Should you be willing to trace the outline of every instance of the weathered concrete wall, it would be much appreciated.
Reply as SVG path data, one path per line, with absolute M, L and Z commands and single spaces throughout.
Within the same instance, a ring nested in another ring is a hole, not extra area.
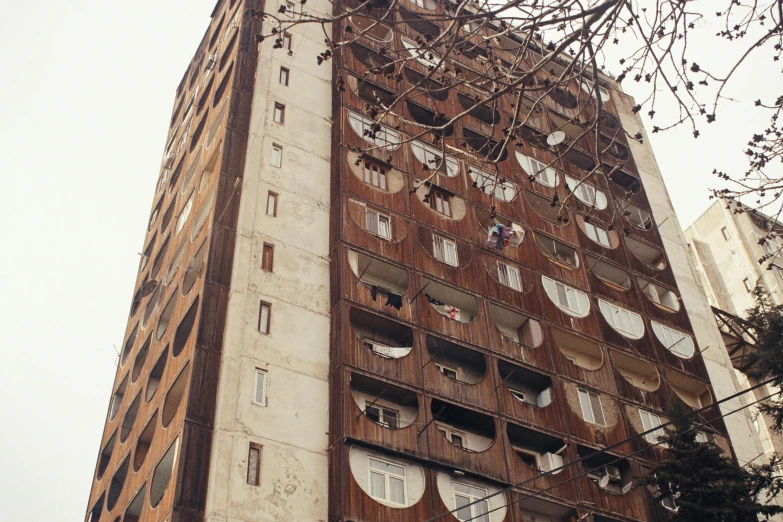
M 700 287 L 701 281 L 697 278 L 688 255 L 686 240 L 674 210 L 644 128 L 638 115 L 633 114 L 631 109 L 635 104 L 631 97 L 618 94 L 615 98 L 622 125 L 631 136 L 639 132 L 644 138 L 644 144 L 630 141 L 630 147 L 641 177 L 649 202 L 681 294 L 682 301 L 687 311 L 713 387 L 718 400 L 734 394 L 740 389 L 735 377 L 731 361 L 718 329 L 711 309 Z M 743 464 L 757 457 L 763 451 L 749 412 L 745 410 L 724 418 L 739 463 Z M 742 406 L 738 398 L 720 405 L 723 414 Z
M 252 107 L 249 143 L 241 189 L 240 213 L 218 395 L 218 403 L 206 515 L 208 522 L 229 521 L 267 522 L 318 521 L 327 520 L 327 466 L 329 327 L 329 240 L 331 119 L 331 66 L 317 66 L 315 56 L 324 50 L 322 29 L 312 24 L 292 29 L 292 54 L 273 49 L 270 40 L 261 44 Z M 262 446 L 260 486 L 247 485 L 247 461 L 250 442 Z M 266 406 L 253 403 L 255 368 L 268 371 Z M 270 334 L 258 332 L 260 301 L 272 304 Z M 263 243 L 274 244 L 273 273 L 261 270 Z M 278 193 L 277 217 L 266 215 L 268 191 Z M 282 168 L 270 165 L 273 143 L 283 147 Z M 284 126 L 273 121 L 274 102 L 286 104 Z M 280 66 L 290 69 L 289 86 L 279 84 Z M 329 9 L 327 2 L 306 5 L 308 9 Z
M 702 246 L 692 249 L 712 287 L 711 291 L 715 296 L 715 306 L 740 317 L 745 316 L 745 312 L 753 303 L 753 298 L 743 281 L 747 278 L 753 287 L 759 281 L 777 304 L 783 303 L 783 288 L 777 275 L 758 262 L 766 253 L 758 242 L 764 231 L 757 228 L 746 213 L 738 214 L 727 208 L 725 202 L 717 201 L 684 232 L 689 244 Z M 729 236 L 728 240 L 723 236 L 724 226 Z

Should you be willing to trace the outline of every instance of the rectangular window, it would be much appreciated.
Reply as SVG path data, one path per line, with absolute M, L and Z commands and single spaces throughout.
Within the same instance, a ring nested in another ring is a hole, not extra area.
M 662 423 L 659 415 L 649 412 L 643 410 L 639 410 L 640 415 L 644 431 L 648 431 L 652 429 L 656 430 L 645 435 L 645 439 L 649 442 L 654 444 L 658 443 L 658 438 L 665 436 L 664 430 L 660 428 Z M 665 447 L 666 445 L 662 443 L 660 445 Z
M 455 241 L 447 239 L 437 235 L 433 234 L 433 247 L 434 257 L 440 261 L 453 266 L 458 266 L 457 246 Z
M 376 211 L 367 208 L 367 230 L 372 234 L 387 240 L 391 240 L 391 228 L 390 217 L 387 215 L 381 214 Z
M 277 144 L 273 144 L 271 158 L 271 165 L 280 168 L 282 165 L 283 147 Z
M 725 241 L 728 241 L 730 238 L 730 234 L 727 228 L 728 227 L 722 227 L 721 230 L 722 236 L 723 236 Z
M 458 377 L 458 370 L 456 369 L 445 366 L 438 364 L 435 365 L 441 373 L 446 376 L 450 378 L 455 380 L 459 380 Z
M 369 457 L 369 471 L 370 495 L 374 498 L 402 505 L 406 505 L 406 467 Z
M 451 429 L 450 427 L 437 425 L 437 428 L 444 436 L 446 439 L 454 445 L 460 448 L 465 448 L 465 443 L 466 437 L 465 433 Z
M 274 245 L 263 243 L 262 262 L 262 270 L 269 272 L 273 272 Z
M 260 481 L 261 455 L 262 446 L 253 443 L 250 443 L 248 455 L 247 484 L 255 486 L 260 486 Z
M 292 52 L 292 37 L 290 33 L 284 32 L 283 35 L 282 42 L 283 48 L 289 52 L 290 55 Z
M 274 106 L 273 118 L 276 123 L 280 124 L 284 124 L 285 116 L 285 105 L 275 101 Z
M 365 412 L 366 416 L 375 422 L 395 429 L 400 427 L 399 422 L 400 415 L 398 411 L 394 409 L 375 405 L 366 406 Z
M 449 195 L 438 190 L 432 190 L 429 195 L 429 201 L 431 208 L 440 213 L 446 216 L 451 217 L 450 203 L 450 197 Z
M 747 278 L 746 277 L 743 281 L 743 283 L 745 287 L 748 292 L 752 292 L 753 288 L 753 287 L 749 279 Z
M 386 169 L 378 165 L 368 161 L 363 161 L 363 173 L 365 182 L 383 190 L 387 190 L 387 176 Z
M 256 369 L 255 379 L 255 383 L 254 396 L 253 402 L 259 405 L 266 406 L 266 396 L 267 378 L 267 374 L 266 370 L 260 369 Z
M 490 522 L 489 511 L 489 503 L 487 499 L 487 490 L 463 483 L 454 482 L 453 484 L 455 499 L 455 503 L 457 510 L 455 514 L 456 518 L 461 521 L 482 522 Z
M 266 334 L 270 334 L 271 312 L 271 304 L 262 301 L 260 304 L 258 329 L 260 333 Z
M 587 422 L 601 426 L 605 426 L 605 420 L 601 404 L 599 395 L 594 392 L 581 389 L 578 389 L 578 392 L 584 420 Z
M 518 268 L 512 266 L 498 260 L 498 268 L 499 282 L 503 285 L 517 291 L 521 291 L 522 289 L 521 280 Z
M 277 217 L 277 210 L 278 194 L 269 190 L 268 195 L 267 202 L 266 215 L 272 217 Z
M 290 73 L 289 69 L 285 68 L 286 67 L 281 67 L 280 70 L 279 79 L 279 83 L 284 86 L 288 86 L 289 84 L 289 75 Z

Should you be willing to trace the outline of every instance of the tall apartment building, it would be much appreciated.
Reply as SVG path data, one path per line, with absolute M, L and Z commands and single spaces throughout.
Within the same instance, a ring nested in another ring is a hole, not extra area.
M 754 305 L 753 289 L 758 285 L 766 291 L 773 304 L 783 304 L 783 264 L 781 260 L 781 238 L 769 233 L 774 230 L 783 231 L 783 227 L 773 219 L 736 203 L 729 205 L 722 201 L 715 201 L 685 232 L 692 259 L 708 300 L 713 307 L 717 323 L 723 336 L 741 388 L 746 389 L 758 383 L 748 373 L 747 355 L 755 349 L 751 326 L 744 321 L 747 309 Z M 754 427 L 760 438 L 764 452 L 768 455 L 783 451 L 783 440 L 769 428 L 773 421 L 751 406 L 754 417 Z M 742 399 L 751 402 L 769 395 L 767 387 L 761 387 Z
M 176 94 L 169 133 L 87 511 L 88 522 L 171 521 L 421 522 L 434 519 L 490 522 L 666 520 L 667 508 L 643 488 L 633 489 L 633 478 L 650 469 L 661 455 L 653 436 L 633 437 L 665 420 L 665 406 L 675 400 L 697 409 L 738 390 L 725 346 L 688 260 L 686 245 L 649 145 L 626 140 L 622 133 L 600 138 L 614 144 L 604 160 L 613 176 L 581 181 L 592 167 L 592 139 L 573 139 L 572 107 L 595 103 L 578 85 L 532 101 L 529 130 L 498 164 L 499 177 L 486 171 L 480 154 L 494 151 L 493 122 L 514 112 L 504 98 L 495 112 L 476 110 L 447 131 L 453 153 L 444 158 L 427 138 L 416 138 L 416 125 L 470 109 L 469 90 L 430 83 L 426 94 L 416 90 L 379 128 L 365 114 L 366 105 L 422 82 L 427 57 L 411 61 L 393 75 L 364 74 L 385 65 L 390 53 L 406 53 L 419 33 L 440 30 L 428 16 L 443 8 L 430 0 L 400 0 L 394 27 L 377 26 L 319 66 L 314 58 L 325 50 L 322 27 L 302 24 L 259 45 L 259 9 L 276 12 L 279 5 L 250 0 L 221 0 Z M 760 445 L 747 414 L 722 417 L 715 408 L 700 414 L 704 432 L 745 463 L 758 455 Z M 629 99 L 609 77 L 600 78 L 606 128 L 645 133 Z M 335 40 L 371 27 L 357 14 L 333 27 Z M 543 138 L 560 128 L 570 149 L 558 160 Z M 466 70 L 481 67 L 481 52 L 454 56 Z M 325 10 L 343 6 L 320 1 L 296 9 Z M 561 211 L 550 204 L 555 193 L 567 204 Z M 740 406 L 737 400 L 721 405 L 723 413 Z M 539 474 L 576 461 L 552 476 Z

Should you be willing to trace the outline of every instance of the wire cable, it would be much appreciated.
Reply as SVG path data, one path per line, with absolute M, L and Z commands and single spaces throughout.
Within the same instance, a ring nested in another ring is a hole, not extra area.
M 775 380 L 771 378 L 742 391 L 726 397 L 718 401 L 688 413 L 651 429 L 635 435 L 613 444 L 602 449 L 563 465 L 559 467 L 518 483 L 507 486 L 500 490 L 463 506 L 461 509 L 509 491 L 514 488 L 519 487 L 539 479 L 544 476 L 550 476 L 589 458 L 593 458 L 605 453 L 609 450 L 650 434 L 673 424 L 677 421 L 691 416 L 699 414 L 761 387 L 772 382 Z M 459 509 L 454 509 L 423 521 L 425 522 L 433 522 L 454 513 Z M 723 415 L 717 418 L 723 418 Z
M 543 489 L 533 492 L 494 508 L 484 513 L 479 514 L 461 522 L 470 522 L 480 517 L 508 507 L 527 499 L 536 497 L 551 490 L 560 486 L 581 478 L 589 474 L 592 471 L 586 471 L 578 475 Z M 747 408 L 778 394 L 773 393 L 765 397 L 757 400 L 752 403 L 743 406 L 709 421 L 699 424 L 694 425 L 685 431 L 679 432 L 668 438 L 659 438 L 656 443 L 651 443 L 651 448 L 668 442 L 684 434 L 717 421 L 737 412 Z M 611 465 L 648 450 L 647 446 L 629 454 L 621 457 L 617 457 L 613 460 L 602 465 L 601 467 Z M 459 511 L 456 509 L 428 520 L 435 520 L 451 513 Z M 470 505 L 483 500 L 479 499 Z M 466 505 L 458 509 L 463 509 L 468 506 Z M 540 478 L 543 474 L 535 478 Z

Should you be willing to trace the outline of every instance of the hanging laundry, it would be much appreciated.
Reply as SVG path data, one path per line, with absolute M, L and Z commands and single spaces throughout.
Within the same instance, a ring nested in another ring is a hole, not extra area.
M 438 306 L 444 306 L 445 304 L 435 299 L 428 294 L 425 293 L 425 296 L 428 301 L 432 304 Z
M 496 224 L 491 228 L 489 229 L 489 233 L 486 245 L 489 248 L 503 248 L 502 244 L 503 244 L 502 238 L 503 230 L 505 229 L 504 225 L 500 224 Z
M 385 305 L 391 306 L 398 310 L 400 310 L 402 306 L 403 302 L 402 300 L 402 296 L 389 292 L 387 296 L 387 300 Z
M 448 315 L 450 319 L 454 320 L 459 321 L 460 317 L 460 311 L 458 308 L 451 306 L 450 308 L 449 306 L 449 311 Z
M 378 289 L 376 285 L 371 285 L 373 286 L 370 286 L 372 300 L 375 301 L 377 297 Z

